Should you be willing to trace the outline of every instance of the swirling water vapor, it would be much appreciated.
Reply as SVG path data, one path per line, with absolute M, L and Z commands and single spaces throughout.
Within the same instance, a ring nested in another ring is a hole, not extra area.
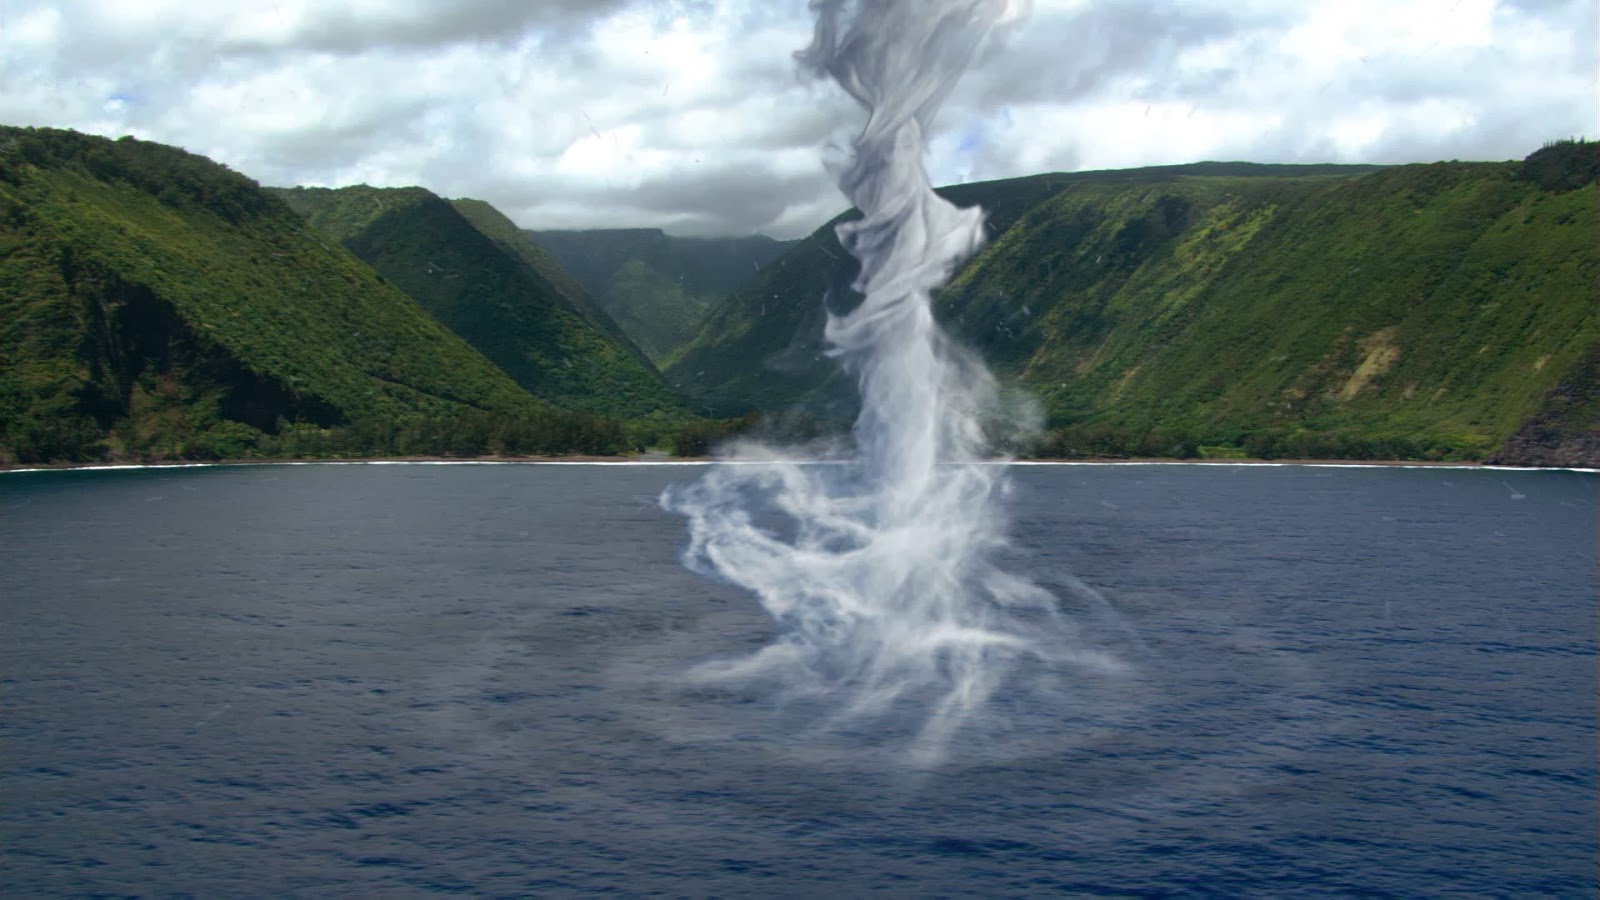
M 983 241 L 983 214 L 979 208 L 957 208 L 934 193 L 922 163 L 926 137 L 939 107 L 993 27 L 1013 11 L 1004 0 L 818 0 L 814 44 L 797 56 L 805 67 L 843 86 L 869 113 L 839 185 L 863 216 L 837 227 L 841 242 L 860 262 L 858 307 L 828 318 L 825 334 L 828 350 L 857 381 L 861 397 L 852 458 L 833 464 L 785 461 L 794 452 L 747 443 L 697 483 L 667 491 L 662 504 L 687 517 L 691 536 L 685 564 L 753 592 L 779 626 L 776 640 L 752 655 L 700 664 L 691 674 L 697 682 L 760 686 L 809 711 L 812 728 L 836 732 L 903 732 L 912 760 L 934 765 L 964 731 L 976 739 L 1002 725 L 988 711 L 990 698 L 1003 689 L 1012 706 L 1057 691 L 1067 667 L 1113 667 L 1111 658 L 1082 648 L 1049 591 L 1000 569 L 992 559 L 1005 544 L 1001 499 L 1011 484 L 990 456 L 984 424 L 997 408 L 996 384 L 980 360 L 947 337 L 933 318 L 930 296 Z

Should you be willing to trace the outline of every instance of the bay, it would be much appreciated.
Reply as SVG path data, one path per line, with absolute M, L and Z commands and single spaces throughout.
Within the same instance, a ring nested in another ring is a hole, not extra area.
M 1053 589 L 1088 638 L 1126 663 L 1124 675 L 1066 685 L 1053 709 L 995 707 L 1011 730 L 956 745 L 940 768 L 903 766 L 891 735 L 805 735 L 766 697 L 695 690 L 677 677 L 696 662 L 765 645 L 774 628 L 751 598 L 682 569 L 683 525 L 656 504 L 663 487 L 696 476 L 692 466 L 221 466 L 178 470 L 13 473 L 0 478 L 0 881 L 8 895 L 559 894 L 609 890 L 632 894 L 1172 895 L 1590 895 L 1595 884 L 1595 474 L 1448 469 L 1166 466 L 1038 466 L 1013 469 L 1011 569 Z

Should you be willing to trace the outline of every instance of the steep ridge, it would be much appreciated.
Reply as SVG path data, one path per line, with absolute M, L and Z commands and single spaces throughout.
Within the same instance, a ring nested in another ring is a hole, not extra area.
M 0 461 L 224 457 L 297 452 L 286 430 L 319 434 L 334 426 L 400 429 L 483 411 L 538 429 L 560 418 L 355 257 L 330 244 L 250 179 L 178 149 L 127 138 L 115 141 L 59 130 L 0 127 Z
M 840 223 L 858 216 L 853 209 L 828 222 L 711 309 L 694 339 L 669 360 L 663 371 L 672 383 L 695 398 L 697 404 L 720 415 L 737 415 L 755 409 L 773 410 L 800 405 L 827 419 L 848 419 L 854 411 L 853 387 L 838 380 L 838 368 L 824 356 L 821 338 L 826 306 L 845 308 L 857 301 L 849 286 L 857 274 L 855 263 L 839 244 L 833 229 Z M 938 192 L 958 206 L 981 205 L 986 212 L 988 239 L 992 242 L 1012 227 L 1030 208 L 1070 186 L 1088 184 L 1123 185 L 1203 173 L 1251 176 L 1368 172 L 1371 166 L 1284 166 L 1241 163 L 1204 163 L 1133 170 L 1050 174 L 942 187 Z
M 780 256 L 793 242 L 778 241 L 761 235 L 733 238 L 697 238 L 670 236 L 657 229 L 605 229 L 572 231 L 527 231 L 529 237 L 552 253 L 658 365 L 669 358 L 676 349 L 693 336 L 706 310 L 717 300 L 757 274 L 761 268 Z
M 1443 163 L 1389 168 L 1354 180 L 1193 178 L 1133 187 L 1082 186 L 1042 204 L 972 263 L 940 300 L 946 319 L 1003 374 L 1033 390 L 1057 428 L 1054 453 L 1192 455 L 1208 445 L 1257 456 L 1483 458 L 1515 432 L 1600 341 L 1595 184 L 1557 190 L 1543 186 L 1525 163 Z
M 1600 467 L 1600 343 L 1594 344 L 1568 376 L 1555 385 L 1545 397 L 1538 412 L 1526 421 L 1487 461 L 1494 464 L 1575 467 Z
M 311 224 L 346 247 L 502 369 L 525 390 L 558 406 L 627 418 L 682 417 L 682 406 L 647 359 L 602 316 L 596 323 L 585 316 L 583 296 L 563 291 L 528 260 L 533 254 L 479 228 L 449 202 L 421 188 L 377 188 L 360 186 L 337 189 L 313 188 L 273 189 Z
M 1053 176 L 944 189 L 959 204 L 978 202 L 990 210 L 991 241 L 938 298 L 938 314 L 956 336 L 982 353 L 1001 377 L 1039 399 L 1051 435 L 1035 449 L 1046 455 L 1485 458 L 1544 409 L 1544 441 L 1563 434 L 1573 459 L 1592 395 L 1580 364 L 1599 340 L 1593 142 L 1549 146 L 1522 163 L 1448 163 L 1395 167 L 1281 167 L 1223 163 Z M 854 414 L 853 392 L 821 350 L 824 302 L 848 305 L 851 271 L 829 224 L 717 306 L 692 344 L 666 369 L 667 377 L 717 416 L 800 407 L 841 423 Z
M 556 259 L 551 253 L 532 239 L 527 232 L 486 201 L 468 198 L 456 198 L 448 202 L 481 233 L 492 240 L 504 251 L 514 256 L 528 266 L 549 284 L 563 300 L 587 320 L 637 355 L 641 355 L 636 343 L 622 330 L 608 313 L 596 303 L 589 293 Z
M 986 206 L 991 241 L 937 299 L 940 318 L 1005 378 L 1039 400 L 1050 433 L 1033 449 L 1041 454 L 1475 459 L 1543 465 L 1600 465 L 1600 248 L 1596 244 L 1600 148 L 1564 140 L 1515 163 L 1447 163 L 1393 167 L 1262 166 L 1227 163 L 1022 178 L 941 189 L 954 202 Z M 645 420 L 633 440 L 649 443 L 687 418 L 685 407 L 573 274 L 486 203 L 443 200 L 421 189 L 263 190 L 247 178 L 173 147 L 51 130 L 0 128 L 0 463 L 21 461 L 448 452 L 611 452 L 625 443 L 618 423 L 550 405 Z M 824 309 L 849 307 L 854 270 L 829 223 L 716 302 L 690 343 L 672 352 L 666 374 L 694 397 L 695 411 L 720 417 L 801 407 L 842 425 L 853 414 L 855 398 L 819 345 Z M 599 233 L 629 248 L 659 240 Z

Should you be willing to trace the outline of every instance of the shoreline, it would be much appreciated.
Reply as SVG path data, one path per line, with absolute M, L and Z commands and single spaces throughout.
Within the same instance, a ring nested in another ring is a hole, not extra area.
M 42 463 L 0 465 L 0 474 L 66 471 L 101 471 L 284 465 L 571 465 L 628 465 L 697 466 L 721 461 L 712 457 L 672 457 L 658 452 L 627 456 L 504 456 L 458 457 L 440 456 L 206 460 L 165 460 L 142 462 Z M 993 462 L 1019 466 L 1059 466 L 1158 465 L 1372 468 L 1425 468 L 1480 469 L 1494 471 L 1553 471 L 1600 472 L 1600 468 L 1545 466 L 1492 465 L 1473 461 L 1305 459 L 1236 459 L 1118 458 L 1098 457 L 1090 458 L 1047 458 L 997 460 Z
M 90 470 L 101 470 L 260 466 L 283 465 L 363 465 L 442 464 L 533 464 L 672 463 L 688 461 L 662 455 L 642 454 L 638 456 L 498 456 L 458 457 L 429 455 L 394 457 L 301 458 L 262 459 L 258 458 L 206 460 L 155 460 L 142 462 L 120 461 L 56 463 L 0 464 L 0 473 Z M 706 458 L 694 458 L 698 462 L 710 461 Z

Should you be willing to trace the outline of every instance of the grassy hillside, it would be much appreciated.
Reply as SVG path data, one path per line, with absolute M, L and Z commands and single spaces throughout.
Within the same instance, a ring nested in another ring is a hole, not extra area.
M 1600 344 L 1595 344 L 1585 355 L 1573 370 L 1546 394 L 1542 405 L 1487 461 L 1495 464 L 1550 466 L 1600 466 Z
M 603 449 L 588 420 L 558 413 L 534 398 L 355 257 L 323 240 L 290 210 L 246 178 L 182 150 L 125 138 L 115 142 L 65 131 L 0 127 L 0 462 L 263 455 L 306 452 L 438 451 L 457 421 L 491 415 L 519 431 L 518 443 L 537 449 Z
M 487 202 L 469 198 L 457 198 L 448 202 L 481 233 L 492 240 L 504 251 L 523 262 L 548 283 L 565 302 L 604 333 L 640 356 L 637 345 L 594 300 L 587 291 L 556 259 L 551 253 L 532 239 L 527 231 L 521 228 Z
M 504 219 L 470 203 L 453 205 L 422 188 L 383 189 L 362 186 L 337 189 L 297 188 L 274 191 L 309 222 L 355 254 L 494 363 L 526 390 L 559 406 L 626 418 L 682 418 L 684 409 L 651 364 L 602 315 L 594 322 L 585 316 L 587 299 L 558 276 L 552 281 L 539 270 L 549 262 L 505 232 Z M 461 214 L 463 204 L 473 218 Z
M 820 346 L 825 305 L 847 309 L 856 268 L 827 225 L 745 280 L 742 267 L 773 246 L 683 242 L 654 232 L 586 233 L 574 275 L 486 203 L 443 200 L 421 189 L 263 190 L 247 178 L 172 147 L 51 130 L 0 128 L 0 463 L 69 460 L 504 452 L 615 452 L 626 444 L 618 417 L 646 420 L 634 438 L 684 425 L 689 413 L 622 328 L 661 328 L 609 317 L 580 281 L 604 270 L 609 289 L 654 311 L 697 308 L 713 289 L 730 289 L 700 317 L 691 341 L 655 345 L 671 381 L 693 396 L 695 411 L 729 420 L 685 429 L 677 443 L 693 447 L 752 422 L 731 417 L 803 407 L 827 422 L 849 421 L 856 399 Z M 1259 166 L 1229 163 L 1024 178 L 941 189 L 955 203 L 986 207 L 991 241 L 936 300 L 939 317 L 1004 377 L 1040 399 L 1051 431 L 1035 450 L 1046 455 L 1102 455 L 1446 458 L 1549 465 L 1600 464 L 1600 145 L 1559 141 L 1516 163 L 1453 163 L 1392 167 Z
M 655 228 L 575 231 L 529 231 L 525 233 L 548 250 L 599 303 L 658 365 L 695 334 L 705 310 L 783 253 L 792 242 L 781 242 L 759 235 L 740 238 L 686 238 L 667 235 Z
M 1529 459 L 1532 446 L 1565 434 L 1570 459 L 1595 428 L 1592 354 L 1598 340 L 1595 144 L 1556 145 L 1519 164 L 1437 164 L 1375 169 L 1214 164 L 1022 180 L 1043 197 L 996 204 L 989 185 L 966 186 L 970 197 L 995 210 L 995 237 L 938 298 L 939 317 L 1007 379 L 1040 398 L 1054 433 L 1038 450 L 1051 455 L 1209 455 L 1484 458 L 1539 414 L 1520 451 L 1508 444 L 1502 459 Z M 837 418 L 853 412 L 853 395 L 820 352 L 821 296 L 849 281 L 851 269 L 826 227 L 715 309 L 695 342 L 667 370 L 668 376 L 722 416 L 801 403 Z
M 1517 430 L 1599 339 L 1594 184 L 1563 191 L 1545 190 L 1516 164 L 1441 164 L 1398 167 L 1353 180 L 1197 178 L 1120 189 L 1097 185 L 1069 191 L 1041 206 L 967 268 L 940 300 L 946 319 L 1002 373 L 1034 389 L 1056 426 L 1074 426 L 1058 437 L 1056 452 L 1170 453 L 1221 445 L 1254 455 L 1482 458 Z
M 834 308 L 847 308 L 857 300 L 849 287 L 859 271 L 854 259 L 838 244 L 835 225 L 859 215 L 849 210 L 813 233 L 709 310 L 695 338 L 670 358 L 663 369 L 671 382 L 720 415 L 738 415 L 754 409 L 778 409 L 802 402 L 827 419 L 853 416 L 854 387 L 842 381 L 835 365 L 823 356 L 824 297 Z M 1372 167 L 1314 166 L 1265 166 L 1243 163 L 1205 163 L 1138 170 L 1042 175 L 940 188 L 938 193 L 960 206 L 980 205 L 985 209 L 989 241 L 994 241 L 1037 204 L 1071 186 L 1169 180 L 1189 173 L 1276 174 L 1371 171 Z

